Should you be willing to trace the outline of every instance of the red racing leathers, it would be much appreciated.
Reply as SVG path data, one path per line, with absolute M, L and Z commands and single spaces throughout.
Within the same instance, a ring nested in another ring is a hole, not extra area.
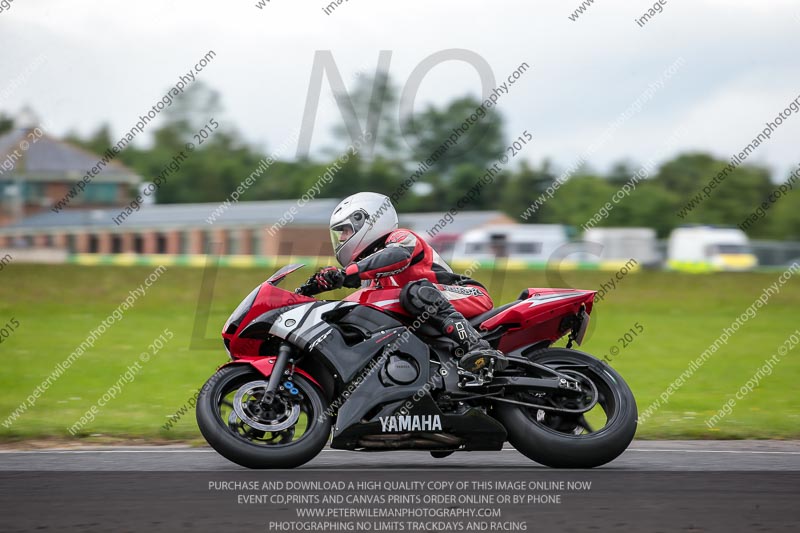
M 442 293 L 458 312 L 469 319 L 493 308 L 493 303 L 485 287 L 470 278 L 453 273 L 450 268 L 427 242 L 412 231 L 405 229 L 396 229 L 383 240 L 366 251 L 364 257 L 348 265 L 345 269 L 345 286 L 357 286 L 358 280 L 367 281 L 369 286 L 379 283 L 383 286 L 393 286 L 404 287 L 411 282 L 424 279 L 433 283 Z

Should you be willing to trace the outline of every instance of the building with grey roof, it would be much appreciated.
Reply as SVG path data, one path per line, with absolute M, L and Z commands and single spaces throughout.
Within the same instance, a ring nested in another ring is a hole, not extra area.
M 332 256 L 328 224 L 330 215 L 340 199 L 315 199 L 299 207 L 296 200 L 263 201 L 230 203 L 166 204 L 146 205 L 135 211 L 120 224 L 115 222 L 122 208 L 71 209 L 58 213 L 47 210 L 0 229 L 0 248 L 21 247 L 38 247 L 65 249 L 70 253 L 125 254 L 197 254 L 287 256 L 296 255 L 318 257 Z M 489 224 L 509 222 L 509 218 L 498 212 L 466 211 L 458 214 L 447 227 L 432 239 L 428 231 L 439 223 L 442 215 L 434 213 L 409 213 L 400 215 L 400 225 L 418 233 L 434 245 L 445 243 L 467 230 Z
M 130 201 L 131 193 L 142 180 L 140 176 L 122 164 L 114 160 L 115 154 L 109 153 L 99 156 L 70 143 L 51 137 L 39 127 L 31 126 L 12 130 L 0 136 L 0 227 L 8 225 L 25 217 L 47 211 L 68 195 L 71 188 L 102 161 L 102 166 L 80 193 L 71 198 L 69 204 L 65 209 L 103 208 L 123 205 Z

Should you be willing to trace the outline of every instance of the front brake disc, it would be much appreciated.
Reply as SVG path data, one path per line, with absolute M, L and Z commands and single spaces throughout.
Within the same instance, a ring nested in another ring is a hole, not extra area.
M 284 430 L 294 425 L 298 421 L 301 409 L 299 403 L 292 403 L 291 408 L 282 415 L 270 420 L 265 420 L 256 413 L 252 413 L 250 407 L 249 402 L 244 398 L 250 399 L 255 397 L 254 393 L 261 389 L 261 397 L 266 392 L 266 388 L 268 384 L 266 381 L 254 381 L 241 386 L 236 393 L 233 402 L 233 408 L 237 416 L 246 424 L 251 427 L 262 431 L 275 432 Z M 285 401 L 281 396 L 275 396 L 274 402 Z

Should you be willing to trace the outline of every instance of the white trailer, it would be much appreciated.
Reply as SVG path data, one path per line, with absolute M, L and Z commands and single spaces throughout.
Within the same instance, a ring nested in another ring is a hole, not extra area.
M 586 260 L 592 259 L 612 263 L 634 259 L 642 267 L 656 267 L 661 265 L 662 258 L 658 251 L 658 244 L 655 229 L 642 227 L 624 228 L 591 228 L 584 233 L 583 240 L 588 243 L 601 245 L 603 249 L 599 249 Z
M 453 261 L 490 260 L 501 258 L 512 260 L 542 262 L 547 262 L 556 250 L 569 242 L 567 227 L 562 225 L 543 225 L 507 224 L 505 225 L 492 225 L 466 232 L 456 241 L 452 254 Z
M 690 226 L 676 228 L 670 235 L 668 243 L 668 266 L 674 270 L 695 271 L 739 271 L 750 270 L 757 266 L 757 259 L 751 250 L 749 240 L 745 233 L 739 229 L 713 226 Z

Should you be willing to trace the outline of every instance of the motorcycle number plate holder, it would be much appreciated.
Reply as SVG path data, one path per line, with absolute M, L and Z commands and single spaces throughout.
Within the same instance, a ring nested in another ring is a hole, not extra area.
M 574 336 L 575 342 L 580 346 L 583 341 L 588 328 L 590 317 L 585 309 L 581 309 L 580 316 L 580 325 L 578 330 Z

